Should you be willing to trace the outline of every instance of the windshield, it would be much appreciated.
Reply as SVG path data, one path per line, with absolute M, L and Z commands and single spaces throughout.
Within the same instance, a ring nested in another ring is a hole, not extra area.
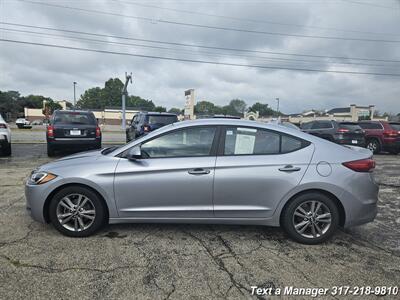
M 171 115 L 149 115 L 148 118 L 148 124 L 151 125 L 159 124 L 161 125 L 165 125 L 173 123 L 177 121 L 177 116 Z
M 57 113 L 55 116 L 54 120 L 54 124 L 58 123 L 59 124 L 68 124 L 87 125 L 95 125 L 96 123 L 96 119 L 95 119 L 93 114 L 88 113 L 84 112 L 65 112 L 61 113 Z

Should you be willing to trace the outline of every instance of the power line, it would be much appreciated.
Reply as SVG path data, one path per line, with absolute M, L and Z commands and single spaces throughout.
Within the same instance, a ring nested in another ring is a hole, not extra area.
M 342 62 L 332 62 L 313 60 L 307 60 L 286 58 L 282 58 L 259 56 L 252 56 L 237 54 L 215 52 L 197 51 L 180 49 L 165 47 L 131 43 L 108 41 L 98 39 L 86 38 L 74 36 L 67 36 L 59 34 L 53 34 L 26 30 L 22 30 L 0 27 L 0 30 L 12 32 L 21 33 L 33 34 L 42 36 L 47 37 L 57 37 L 63 40 L 68 39 L 102 43 L 113 45 L 131 46 L 138 47 L 148 48 L 152 49 L 171 50 L 175 52 L 180 52 L 192 54 L 205 54 L 229 57 L 234 56 L 242 58 L 269 61 L 280 61 L 293 62 L 315 63 L 322 64 L 327 63 L 335 65 L 357 65 L 377 67 L 395 67 L 389 65 L 360 63 Z
M 229 31 L 247 33 L 266 35 L 275 36 L 287 36 L 301 38 L 323 39 L 334 40 L 339 40 L 365 42 L 395 43 L 400 43 L 400 40 L 377 39 L 357 38 L 338 37 L 332 36 L 310 35 L 296 34 L 277 32 L 260 31 L 256 30 L 244 29 L 227 27 L 223 27 L 208 25 L 193 23 L 189 23 L 152 18 L 127 15 L 96 10 L 80 8 L 63 5 L 54 4 L 39 2 L 28 0 L 16 0 L 18 1 L 51 7 L 61 8 L 98 14 L 107 15 L 130 18 L 143 21 L 153 22 L 157 22 L 172 25 L 183 26 L 195 28 L 210 29 L 214 30 Z
M 85 32 L 76 30 L 60 29 L 50 27 L 30 25 L 16 23 L 4 22 L 0 22 L 0 24 L 9 25 L 19 27 L 41 29 L 52 31 L 64 32 L 69 33 L 86 35 L 91 36 L 111 38 L 126 40 L 138 41 L 152 43 L 171 45 L 177 46 L 190 47 L 219 50 L 239 52 L 244 52 L 264 54 L 282 55 L 291 56 L 303 57 L 318 58 L 331 59 L 348 60 L 371 61 L 381 62 L 396 63 L 400 63 L 400 60 L 395 60 L 372 58 L 359 58 L 353 57 L 335 56 L 317 55 L 307 54 L 289 53 L 268 51 L 245 49 L 232 48 L 213 46 L 194 44 L 181 43 L 137 38 L 114 35 L 111 35 Z
M 234 20 L 235 21 L 253 23 L 268 24 L 293 27 L 310 28 L 321 30 L 327 30 L 341 32 L 346 32 L 366 34 L 380 35 L 395 36 L 399 36 L 398 34 L 394 34 L 377 32 L 364 31 L 358 30 L 342 29 L 338 28 L 326 27 L 307 25 L 288 23 L 269 21 L 258 19 L 254 19 L 235 17 L 230 16 L 213 14 L 195 11 L 179 9 L 175 8 L 165 7 L 155 5 L 138 3 L 133 2 L 124 0 L 110 0 L 112 1 L 140 7 L 151 8 L 170 11 L 179 12 L 187 14 L 204 16 L 217 18 L 222 19 Z
M 382 5 L 374 3 L 370 3 L 358 1 L 348 0 L 341 0 L 348 3 L 361 5 L 370 6 L 376 7 L 389 9 L 393 10 L 397 9 L 395 7 Z
M 157 59 L 171 61 L 176 61 L 207 64 L 218 65 L 241 67 L 256 68 L 261 69 L 284 70 L 294 71 L 315 72 L 329 73 L 367 75 L 400 77 L 400 74 L 392 73 L 366 72 L 331 70 L 314 69 L 306 68 L 278 67 L 279 66 L 252 65 L 232 63 L 187 59 L 168 57 L 149 55 L 138 54 L 122 52 L 104 50 L 85 48 L 51 44 L 14 40 L 1 38 L 0 41 L 11 43 L 15 43 L 22 44 L 48 47 L 74 50 L 90 52 L 94 52 L 106 54 L 110 54 L 128 56 L 144 58 L 153 59 Z

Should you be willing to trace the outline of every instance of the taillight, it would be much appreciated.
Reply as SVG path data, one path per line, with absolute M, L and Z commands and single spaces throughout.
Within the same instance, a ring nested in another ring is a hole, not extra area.
M 339 128 L 337 131 L 337 133 L 345 133 L 349 132 L 349 129 L 343 128 Z
M 144 132 L 149 132 L 150 130 L 150 126 L 146 125 L 144 125 L 143 128 Z
M 358 172 L 368 172 L 372 171 L 375 167 L 375 162 L 372 158 L 368 158 L 368 159 L 359 160 L 347 162 L 343 163 L 343 165 L 352 170 Z
M 391 137 L 396 137 L 398 134 L 399 133 L 395 130 L 385 130 L 383 133 L 384 136 Z
M 47 126 L 47 137 L 52 138 L 54 137 L 54 127 L 52 125 L 48 125 L 50 126 Z
M 99 138 L 101 135 L 101 130 L 99 126 L 97 126 L 96 129 L 96 138 Z
M 7 125 L 5 124 L 0 124 L 0 128 L 5 129 L 7 129 Z

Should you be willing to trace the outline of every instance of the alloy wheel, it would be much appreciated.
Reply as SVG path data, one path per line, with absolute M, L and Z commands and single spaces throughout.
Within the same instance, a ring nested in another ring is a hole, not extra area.
M 372 141 L 368 143 L 367 148 L 373 152 L 374 152 L 376 151 L 378 146 L 376 142 Z
M 83 231 L 91 227 L 94 221 L 96 216 L 96 212 L 95 207 L 93 203 L 87 196 L 81 194 L 75 193 L 77 194 L 70 194 L 62 198 L 59 202 L 57 206 L 56 211 L 57 218 L 60 224 L 67 230 L 76 232 Z
M 310 200 L 302 203 L 295 209 L 292 222 L 295 229 L 297 233 L 306 238 L 312 239 L 320 237 L 324 235 L 329 229 L 332 221 L 331 216 L 331 212 L 327 206 L 323 203 L 319 201 L 315 200 Z

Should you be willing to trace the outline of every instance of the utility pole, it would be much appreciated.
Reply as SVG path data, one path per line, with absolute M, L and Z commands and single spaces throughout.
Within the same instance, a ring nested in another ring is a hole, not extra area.
M 122 92 L 122 128 L 125 132 L 126 128 L 126 96 L 128 95 L 127 88 L 129 82 L 133 83 L 132 82 L 132 73 L 128 75 L 129 74 L 125 73 L 125 83 Z
M 77 82 L 74 81 L 73 83 L 74 95 L 74 100 L 73 107 L 75 110 L 76 100 L 76 87 L 75 89 Z

